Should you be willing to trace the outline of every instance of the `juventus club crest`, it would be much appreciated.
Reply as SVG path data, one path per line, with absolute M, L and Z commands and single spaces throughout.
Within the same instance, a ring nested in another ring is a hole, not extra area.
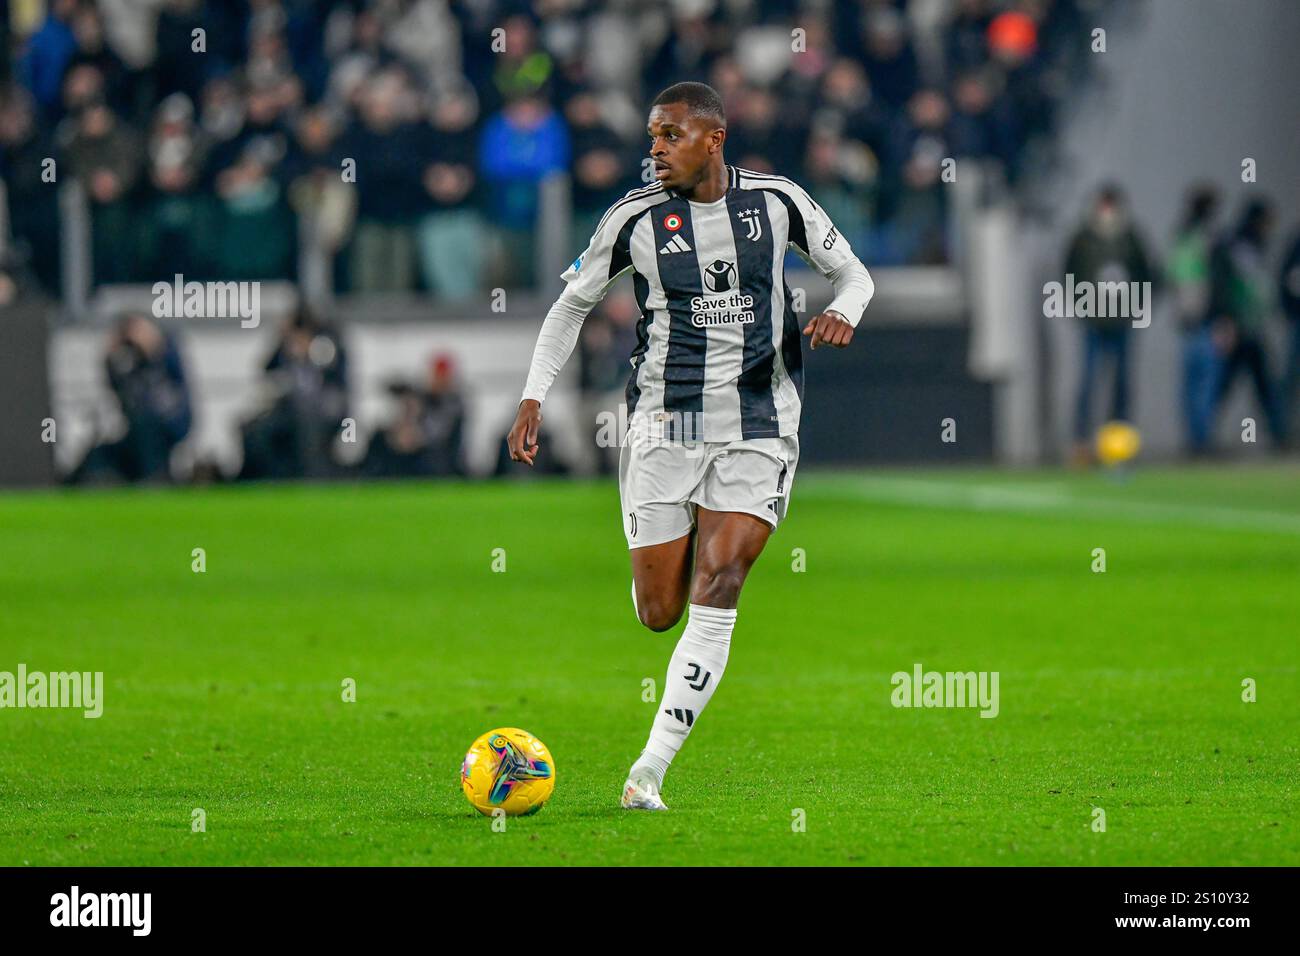
M 755 208 L 742 210 L 737 213 L 738 216 L 748 229 L 746 236 L 750 241 L 756 241 L 762 237 L 762 224 L 759 213 L 759 209 Z

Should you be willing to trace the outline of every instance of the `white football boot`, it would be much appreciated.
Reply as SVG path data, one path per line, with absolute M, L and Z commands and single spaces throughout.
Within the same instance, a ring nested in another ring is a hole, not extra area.
M 667 810 L 668 808 L 663 802 L 658 791 L 653 782 L 641 777 L 635 778 L 629 777 L 625 783 L 621 800 L 621 804 L 624 809 L 641 810 Z

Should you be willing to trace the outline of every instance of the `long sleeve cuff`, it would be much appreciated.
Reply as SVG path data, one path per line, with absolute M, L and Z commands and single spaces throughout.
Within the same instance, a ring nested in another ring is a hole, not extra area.
M 855 329 L 874 294 L 874 282 L 865 266 L 856 258 L 826 276 L 832 283 L 835 295 L 826 311 L 836 311 L 842 315 Z

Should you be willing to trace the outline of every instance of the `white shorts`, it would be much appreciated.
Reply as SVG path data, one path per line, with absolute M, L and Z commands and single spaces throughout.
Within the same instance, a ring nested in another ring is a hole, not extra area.
M 653 439 L 629 429 L 620 453 L 619 482 L 624 529 L 629 549 L 665 543 L 689 534 L 695 524 L 695 507 L 722 512 L 744 512 L 760 518 L 776 529 L 785 516 L 799 454 L 798 435 L 732 441 L 684 443 Z

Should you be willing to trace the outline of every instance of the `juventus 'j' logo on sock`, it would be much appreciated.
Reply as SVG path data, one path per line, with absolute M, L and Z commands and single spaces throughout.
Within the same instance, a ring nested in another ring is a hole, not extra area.
M 711 676 L 711 672 L 707 671 L 703 671 L 703 678 L 698 684 L 694 682 L 699 680 L 702 669 L 698 663 L 690 662 L 688 666 L 693 672 L 683 675 L 687 683 L 694 691 L 702 691 L 707 685 Z

